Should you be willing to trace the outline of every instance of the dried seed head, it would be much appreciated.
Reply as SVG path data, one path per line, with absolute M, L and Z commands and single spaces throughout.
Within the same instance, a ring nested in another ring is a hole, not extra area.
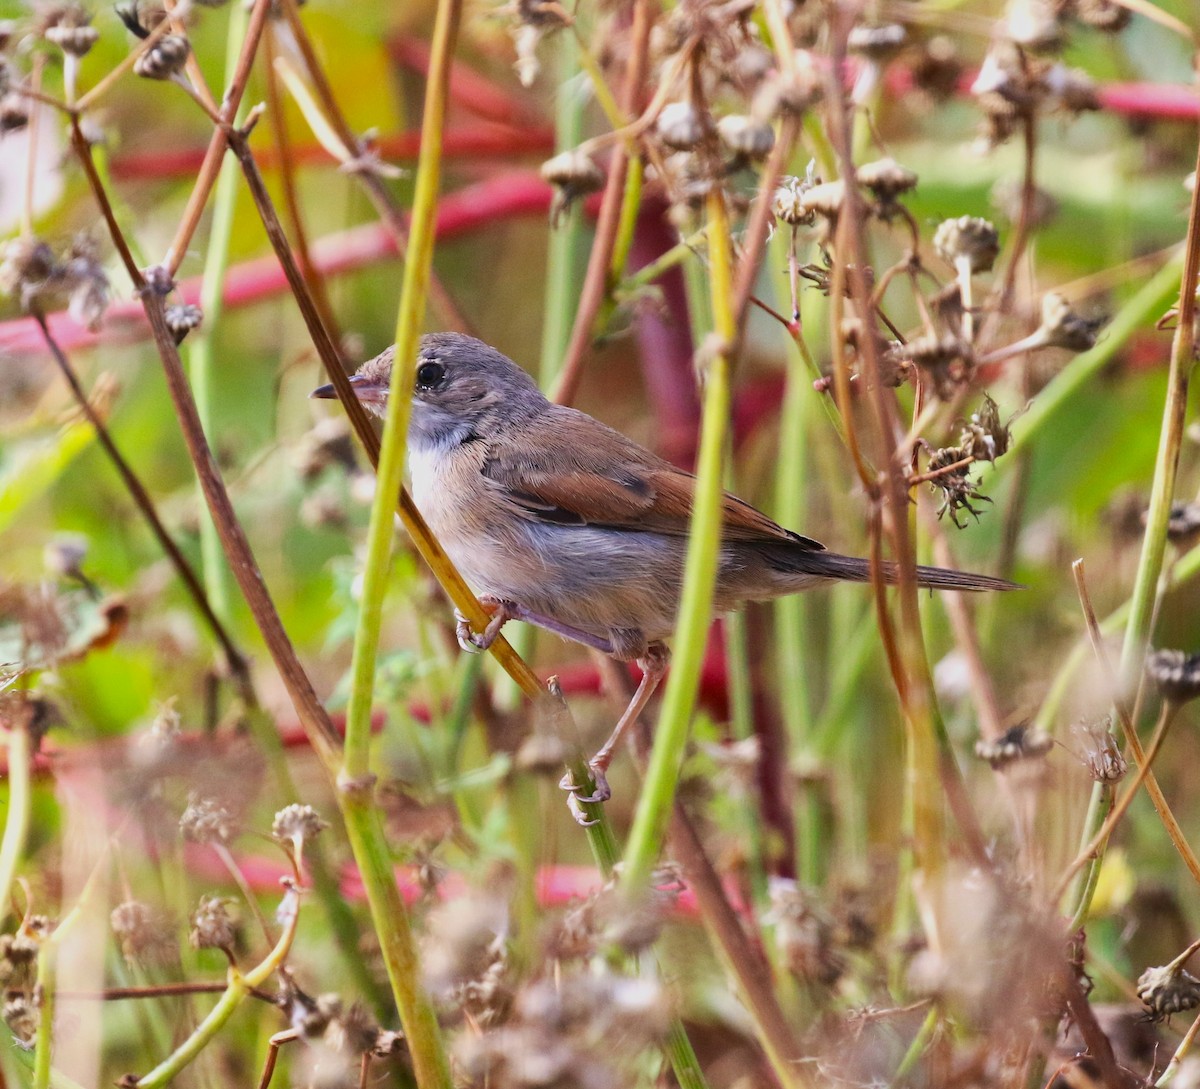
M 1200 1005 L 1200 982 L 1181 966 L 1174 964 L 1147 968 L 1137 980 L 1137 994 L 1154 1020 L 1162 1020 L 1174 1014 L 1195 1008 Z
M 564 214 L 577 199 L 604 187 L 604 173 L 587 153 L 579 149 L 573 149 L 561 153 L 544 162 L 540 171 L 542 178 L 557 188 L 551 207 L 551 223 L 556 225 Z
M 1095 345 L 1098 331 L 1103 326 L 1105 319 L 1087 319 L 1074 312 L 1066 298 L 1052 291 L 1044 296 L 1042 302 L 1042 323 L 1037 333 L 1046 346 L 1063 348 L 1075 352 L 1087 351 Z
M 15 1043 L 24 1048 L 32 1050 L 37 1035 L 38 1019 L 38 1011 L 32 1002 L 23 995 L 15 995 L 4 1002 L 2 1013 L 3 1020 L 13 1034 Z
M 857 26 L 852 29 L 847 39 L 847 50 L 851 53 L 860 55 L 872 60 L 880 61 L 888 59 L 904 45 L 907 39 L 907 30 L 902 24 L 894 23 L 875 26 Z
M 131 963 L 163 962 L 174 958 L 177 952 L 170 926 L 160 911 L 140 901 L 130 900 L 116 906 L 110 914 L 110 924 L 126 961 Z
M 17 297 L 23 306 L 46 285 L 56 270 L 53 253 L 48 245 L 35 237 L 19 236 L 10 240 L 0 248 L 0 293 Z
M 968 346 L 951 333 L 943 336 L 929 335 L 917 338 L 894 350 L 896 355 L 915 364 L 931 382 L 937 395 L 944 400 L 949 399 L 960 385 L 968 380 L 973 369 L 973 359 Z
M 1170 510 L 1167 528 L 1167 539 L 1173 543 L 1185 547 L 1190 546 L 1200 531 L 1200 501 L 1173 503 Z M 1143 511 L 1140 518 L 1142 526 L 1146 525 L 1148 511 Z
M 1132 10 L 1127 6 L 1114 0 L 1074 0 L 1074 15 L 1082 23 L 1105 33 L 1117 33 L 1127 26 L 1132 16 Z
M 589 154 L 579 148 L 565 151 L 544 162 L 540 169 L 541 177 L 554 186 L 572 191 L 576 196 L 599 190 L 604 184 L 604 174 Z
M 134 73 L 144 78 L 156 80 L 165 80 L 172 79 L 183 70 L 191 51 L 190 43 L 185 36 L 173 34 L 166 34 L 145 51 L 139 55 L 133 66 Z
M 297 856 L 302 855 L 304 843 L 313 841 L 321 831 L 330 826 L 318 814 L 312 806 L 297 803 L 289 805 L 275 814 L 272 827 L 272 836 L 278 841 L 291 844 Z
M 774 58 L 771 52 L 761 44 L 750 42 L 737 51 L 728 70 L 722 74 L 728 81 L 746 93 L 758 87 L 774 71 Z
M 29 934 L 22 928 L 14 934 L 0 935 L 0 983 L 10 987 L 22 986 L 32 982 L 35 971 L 35 963 L 40 943 L 36 936 Z
M 804 204 L 804 194 L 815 185 L 810 177 L 802 178 L 794 176 L 783 177 L 773 197 L 772 210 L 775 217 L 792 227 L 807 226 L 815 223 L 815 212 Z
M 794 54 L 794 70 L 790 73 L 774 70 L 767 75 L 754 95 L 751 106 L 751 114 L 760 122 L 768 122 L 779 116 L 798 117 L 820 99 L 822 92 L 822 76 L 810 53 L 804 50 L 797 50 Z
M 232 901 L 227 898 L 217 896 L 203 897 L 191 917 L 192 928 L 188 938 L 195 949 L 219 949 L 231 957 L 236 941 L 236 929 L 235 922 L 228 909 Z
M 915 173 L 902 166 L 890 157 L 860 165 L 856 171 L 856 177 L 859 184 L 870 191 L 883 206 L 891 206 L 900 195 L 915 188 L 918 178 Z
M 314 999 L 299 987 L 289 973 L 284 972 L 279 1002 L 292 1027 L 302 1039 L 313 1041 L 322 1037 L 331 1020 L 341 1012 L 342 1006 L 340 997 L 335 994 L 321 995 Z
M 13 92 L 0 95 L 0 136 L 7 133 L 21 130 L 27 126 L 29 119 L 28 107 L 25 98 L 17 93 Z
M 942 503 L 937 513 L 939 519 L 948 512 L 957 529 L 965 529 L 965 523 L 959 521 L 959 513 L 964 510 L 977 520 L 982 512 L 973 507 L 972 502 L 992 502 L 988 497 L 979 492 L 977 483 L 970 478 L 971 463 L 957 464 L 968 460 L 969 453 L 960 447 L 938 449 L 930 458 L 926 470 L 927 474 L 937 474 L 929 482 L 933 490 L 941 494 Z
M 1018 45 L 1033 52 L 1044 53 L 1058 50 L 1064 42 L 1064 32 L 1059 17 L 1058 5 L 1051 0 L 1009 0 L 1006 10 L 1004 24 L 1008 39 Z
M 657 133 L 664 144 L 677 150 L 686 151 L 693 149 L 705 139 L 709 130 L 709 122 L 707 117 L 689 101 L 676 101 L 666 104 L 658 115 L 656 126 Z
M 1053 739 L 1043 731 L 1031 727 L 1030 723 L 1021 723 L 1011 728 L 994 740 L 980 738 L 975 744 L 975 754 L 996 770 L 1000 770 L 1017 762 L 1035 759 L 1045 756 L 1053 746 Z
M 1200 696 L 1200 654 L 1188 655 L 1179 649 L 1160 649 L 1152 652 L 1147 656 L 1145 668 L 1147 676 L 1154 682 L 1163 699 L 1179 705 Z
M 1083 743 L 1082 759 L 1089 774 L 1096 782 L 1111 784 L 1119 783 L 1127 773 L 1128 765 L 1111 730 L 1111 717 L 1106 717 L 1096 722 L 1077 722 L 1072 728 L 1072 733 Z
M 127 0 L 114 6 L 115 12 L 129 32 L 138 38 L 143 40 L 168 17 L 166 10 L 160 0 Z
M 189 332 L 201 326 L 203 319 L 203 312 L 200 307 L 192 304 L 173 304 L 165 308 L 165 318 L 175 344 L 180 345 Z
M 845 196 L 845 185 L 840 179 L 830 182 L 825 182 L 813 185 L 805 190 L 801 196 L 801 204 L 808 211 L 826 218 L 831 221 L 835 220 L 841 210 Z
M 237 821 L 226 807 L 214 799 L 199 796 L 194 793 L 189 795 L 188 804 L 180 819 L 180 828 L 185 840 L 205 844 L 227 844 L 238 835 Z
M 81 57 L 87 54 L 99 39 L 99 32 L 91 26 L 91 15 L 79 5 L 73 4 L 63 10 L 55 22 L 44 29 L 43 34 L 46 40 L 60 48 L 63 52 L 76 57 Z
M 295 449 L 293 459 L 297 470 L 305 481 L 313 481 L 326 467 L 339 466 L 347 472 L 354 472 L 357 468 L 357 460 L 349 425 L 344 415 L 322 417 L 302 436 Z
M 476 893 L 461 896 L 438 905 L 430 912 L 423 947 L 422 968 L 429 991 L 445 999 L 451 998 L 456 989 L 472 980 L 481 978 L 490 965 L 503 956 L 509 919 L 506 904 L 499 896 Z
M 68 312 L 78 322 L 93 330 L 98 328 L 111 298 L 108 278 L 100 262 L 96 244 L 89 234 L 83 233 L 75 236 L 63 257 L 61 265 L 56 271 L 57 277 L 70 292 Z
M 835 947 L 833 921 L 808 892 L 790 879 L 771 878 L 769 888 L 771 906 L 764 919 L 774 923 L 776 942 L 788 968 L 804 982 L 826 987 L 834 986 L 845 970 L 845 958 Z
M 1101 105 L 1095 82 L 1085 71 L 1058 63 L 1052 66 L 1044 75 L 1043 82 L 1046 91 L 1053 100 L 1069 113 L 1074 114 L 1099 110 Z
M 937 100 L 947 99 L 955 93 L 964 68 L 955 41 L 946 35 L 936 35 L 922 43 L 921 51 L 912 67 L 912 75 L 916 86 Z
M 985 392 L 983 406 L 973 414 L 960 435 L 960 446 L 978 461 L 994 462 L 996 458 L 1007 452 L 1011 440 L 1010 427 L 1001 421 L 997 403 Z
M 774 145 L 775 135 L 771 126 L 750 116 L 734 114 L 723 117 L 718 121 L 717 130 L 722 143 L 730 150 L 749 159 L 761 159 L 769 154 Z
M 938 254 L 950 265 L 958 267 L 961 262 L 973 273 L 983 272 L 991 269 L 999 252 L 999 237 L 995 227 L 988 221 L 978 217 L 962 216 L 955 219 L 943 221 L 936 230 L 933 241 Z

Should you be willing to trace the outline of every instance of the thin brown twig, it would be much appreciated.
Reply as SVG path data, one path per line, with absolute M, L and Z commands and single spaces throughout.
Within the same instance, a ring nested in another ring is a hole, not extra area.
M 1109 1089 L 1124 1089 L 1135 1084 L 1135 1079 L 1118 1064 L 1111 1042 L 1099 1024 L 1078 977 L 1074 972 L 1067 970 L 1064 974 L 1063 984 L 1066 991 L 1066 1005 L 1090 1055 L 1095 1062 L 1099 1072 L 1098 1083 Z
M 740 920 L 727 899 L 719 877 L 682 805 L 676 802 L 670 825 L 671 848 L 682 868 L 690 889 L 694 892 L 701 915 L 739 983 L 744 999 L 754 1010 L 754 1022 L 765 1038 L 764 1043 L 778 1058 L 789 1064 L 797 1064 L 803 1057 L 803 1051 L 777 1001 L 772 986 L 770 969 L 760 952 L 751 943 Z
M 799 118 L 789 113 L 782 122 L 779 135 L 759 179 L 759 186 L 744 235 L 743 251 L 738 265 L 734 290 L 733 313 L 734 323 L 741 337 L 747 309 L 750 302 L 754 285 L 765 250 L 771 224 L 771 210 L 774 193 L 785 164 L 789 161 L 794 144 L 799 132 Z
M 258 1084 L 258 1089 L 268 1089 L 276 1066 L 279 1049 L 283 1044 L 295 1041 L 300 1037 L 297 1029 L 287 1029 L 272 1035 L 268 1041 L 268 1050 Z
M 1138 708 L 1136 702 L 1132 712 L 1122 693 L 1118 691 L 1114 682 L 1117 676 L 1104 644 L 1099 622 L 1090 598 L 1083 559 L 1076 559 L 1072 568 L 1090 642 L 1105 675 L 1114 686 L 1113 704 L 1127 744 L 1140 774 L 1144 773 L 1146 790 L 1169 837 L 1195 881 L 1200 885 L 1200 861 L 1191 848 L 1148 763 L 1146 751 L 1142 745 L 1134 724 Z
M 212 608 L 200 580 L 160 519 L 153 501 L 139 478 L 114 442 L 103 419 L 91 404 L 69 359 L 53 337 L 41 307 L 35 304 L 30 310 L 41 331 L 49 350 L 81 410 L 96 432 L 97 437 L 137 507 L 164 551 L 224 653 L 231 675 L 236 679 L 243 698 L 254 702 L 247 663 Z
M 939 718 L 926 653 L 917 596 L 915 555 L 910 528 L 906 466 L 896 455 L 896 438 L 902 434 L 894 396 L 882 381 L 878 346 L 874 334 L 862 337 L 861 355 L 884 464 L 878 494 L 884 506 L 886 527 L 896 568 L 899 604 L 898 651 L 904 677 L 898 687 L 908 727 L 914 789 L 909 794 L 913 810 L 915 855 L 919 866 L 929 875 L 938 872 L 945 850 L 943 818 L 935 798 L 921 779 L 932 773 L 940 778 L 947 800 L 976 859 L 986 863 L 983 837 Z M 844 198 L 838 222 L 838 268 L 845 268 L 857 311 L 866 323 L 875 316 L 866 279 L 867 255 L 862 198 L 855 180 L 851 128 L 844 85 L 840 75 L 845 59 L 848 34 L 853 23 L 849 9 L 842 9 L 833 34 L 832 63 L 828 72 L 826 97 L 830 104 L 831 135 L 844 185 Z M 882 569 L 876 563 L 872 571 L 872 583 L 882 584 Z M 885 603 L 882 593 L 876 585 L 877 607 Z
M 83 170 L 92 193 L 99 206 L 114 244 L 136 290 L 140 290 L 145 282 L 130 249 L 94 163 L 90 146 L 81 128 L 78 117 L 72 114 L 70 128 L 72 147 Z
M 95 991 L 64 990 L 56 992 L 56 999 L 70 1001 L 119 1001 L 152 999 L 200 994 L 222 994 L 228 987 L 227 980 L 217 981 L 189 981 L 140 986 L 105 988 Z M 273 1005 L 277 1004 L 277 996 L 259 988 L 252 988 L 249 993 L 255 998 Z M 23 996 L 24 990 L 11 989 L 5 992 L 7 997 Z
M 613 148 L 592 246 L 571 334 L 552 398 L 558 404 L 570 404 L 575 399 L 581 379 L 585 354 L 591 343 L 594 324 L 610 288 L 610 266 L 618 228 L 629 155 L 628 147 L 623 141 Z M 649 8 L 649 0 L 635 0 L 629 52 L 621 103 L 628 114 L 634 111 L 646 76 L 649 38 L 653 22 Z
M 161 296 L 149 288 L 141 294 L 177 416 L 211 514 L 230 565 L 311 744 L 322 757 L 327 768 L 334 769 L 341 741 L 297 656 L 265 584 L 204 433 L 176 345 L 167 324 Z
M 214 131 L 182 218 L 162 263 L 173 280 L 186 253 L 217 179 L 227 144 L 228 131 L 234 123 L 241 104 L 270 10 L 269 0 L 255 0 L 247 26 L 241 52 L 222 101 L 218 116 L 219 123 Z
M 1093 838 L 1077 855 L 1060 877 L 1050 897 L 1050 903 L 1055 904 L 1062 898 L 1075 875 L 1090 861 L 1096 857 L 1097 853 L 1107 842 L 1139 791 L 1143 783 L 1151 773 L 1152 766 L 1161 748 L 1179 705 L 1169 701 L 1164 701 L 1159 719 L 1136 775 L 1127 789 L 1108 814 L 1104 822 Z
M 926 473 L 908 477 L 908 483 L 910 487 L 928 482 L 932 482 L 946 475 L 954 473 L 975 463 L 976 459 L 974 455 L 969 455 L 964 458 Z

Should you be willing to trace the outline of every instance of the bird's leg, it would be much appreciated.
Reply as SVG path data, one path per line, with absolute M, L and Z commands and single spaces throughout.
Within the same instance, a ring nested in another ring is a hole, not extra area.
M 578 792 L 582 788 L 574 783 L 568 774 L 560 783 L 561 787 L 571 792 L 576 801 L 586 803 L 604 802 L 612 796 L 606 777 L 606 772 L 621 741 L 629 727 L 635 722 L 650 700 L 666 671 L 670 656 L 669 649 L 662 642 L 653 642 L 647 647 L 645 653 L 636 660 L 642 672 L 642 678 L 629 703 L 608 739 L 588 763 L 595 784 L 593 793 L 589 796 L 580 796 Z
M 533 611 L 514 601 L 498 598 L 489 594 L 482 594 L 478 599 L 481 607 L 491 617 L 483 632 L 474 632 L 467 617 L 456 609 L 456 634 L 460 647 L 468 653 L 477 653 L 487 650 L 495 640 L 504 624 L 511 620 L 520 620 L 542 628 L 567 639 L 578 642 L 608 654 L 614 653 L 613 644 L 607 639 Z

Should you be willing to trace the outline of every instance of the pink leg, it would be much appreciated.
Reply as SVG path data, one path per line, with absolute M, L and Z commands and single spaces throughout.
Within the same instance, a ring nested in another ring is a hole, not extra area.
M 456 609 L 456 634 L 461 648 L 469 654 L 487 650 L 495 640 L 504 624 L 510 620 L 518 620 L 533 624 L 567 639 L 578 642 L 608 654 L 615 652 L 611 641 L 541 614 L 533 612 L 516 602 L 500 599 L 484 593 L 479 599 L 480 604 L 490 615 L 490 620 L 482 633 L 473 632 L 467 618 Z
M 578 793 L 580 788 L 573 783 L 568 775 L 559 785 L 570 792 L 578 802 L 588 803 L 603 802 L 612 796 L 605 774 L 620 742 L 631 725 L 636 721 L 654 693 L 666 671 L 670 655 L 668 648 L 660 641 L 649 645 L 644 655 L 637 660 L 642 672 L 642 678 L 632 698 L 607 741 L 588 763 L 595 782 L 594 793 L 582 798 Z

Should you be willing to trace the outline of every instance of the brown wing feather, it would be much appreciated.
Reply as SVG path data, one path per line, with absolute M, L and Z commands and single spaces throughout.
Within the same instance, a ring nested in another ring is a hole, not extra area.
M 686 536 L 695 488 L 695 476 L 680 469 L 585 414 L 558 408 L 555 415 L 569 414 L 570 420 L 548 419 L 544 425 L 551 441 L 538 448 L 517 451 L 506 445 L 492 448 L 482 467 L 482 473 L 520 516 L 561 525 L 591 525 Z M 723 511 L 724 539 L 743 542 L 786 541 L 813 551 L 824 549 L 819 543 L 786 530 L 746 502 L 726 492 Z M 570 434 L 569 441 L 555 442 L 563 423 Z

